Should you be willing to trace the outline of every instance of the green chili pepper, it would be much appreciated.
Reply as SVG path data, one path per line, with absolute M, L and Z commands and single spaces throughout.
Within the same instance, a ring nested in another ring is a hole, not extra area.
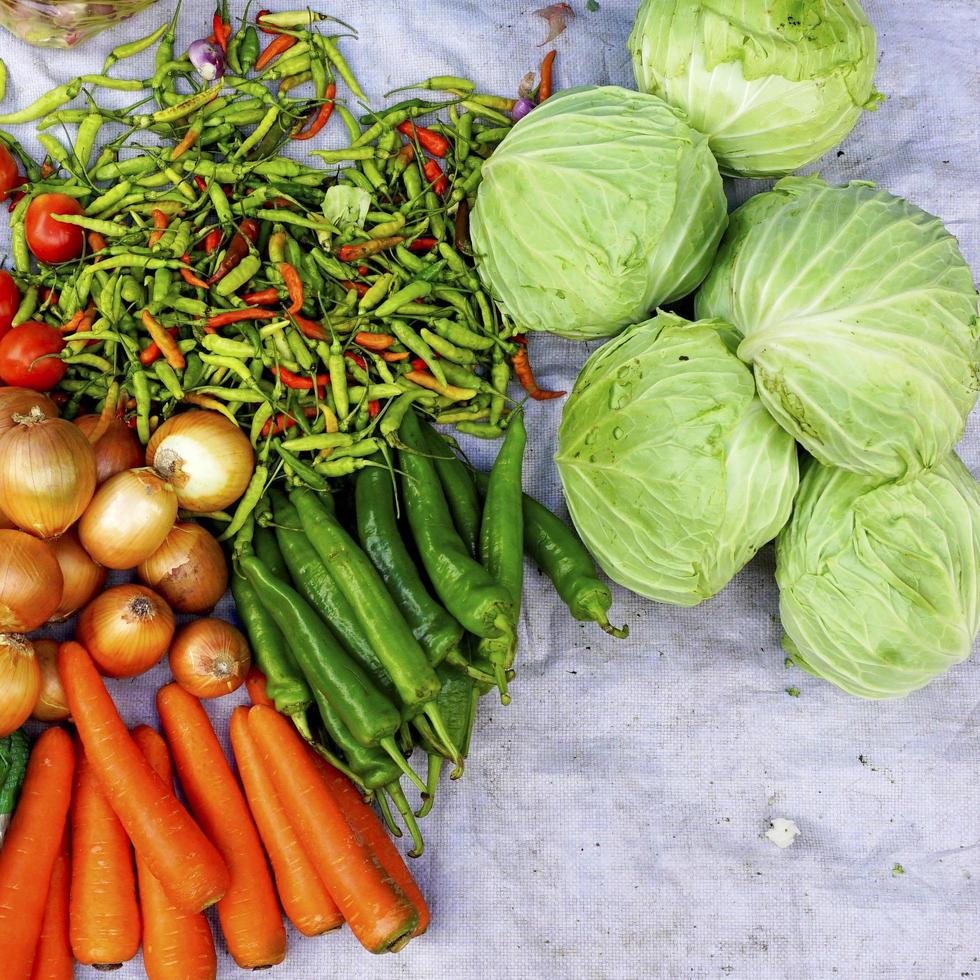
M 35 285 L 30 285 L 23 293 L 20 303 L 12 319 L 11 324 L 14 327 L 26 322 L 32 318 L 37 307 L 38 297 L 38 287 Z
M 325 55 L 357 100 L 366 104 L 369 100 L 347 63 L 339 51 L 335 38 L 327 37 L 317 34 L 312 34 L 311 39 L 317 48 Z
M 136 401 L 137 415 L 137 435 L 144 446 L 150 439 L 149 420 L 152 405 L 148 377 L 143 371 L 136 369 L 129 376 L 128 386 L 132 388 L 133 394 Z
M 262 266 L 262 260 L 258 255 L 251 253 L 242 259 L 240 263 L 219 281 L 213 288 L 215 294 L 222 297 L 230 296 L 250 281 L 260 270 Z
M 0 125 L 15 124 L 31 122 L 46 116 L 74 98 L 79 94 L 83 83 L 81 79 L 76 79 L 71 82 L 56 87 L 40 97 L 29 105 L 15 112 L 0 115 Z
M 250 25 L 245 29 L 239 52 L 239 59 L 242 75 L 247 75 L 253 68 L 258 56 L 260 48 L 260 43 L 258 34 L 254 27 Z
M 418 425 L 425 446 L 435 468 L 456 529 L 472 557 L 477 558 L 479 551 L 479 536 L 483 510 L 471 471 L 456 455 L 439 435 L 426 424 L 420 421 Z
M 457 346 L 441 336 L 423 327 L 419 332 L 419 336 L 437 353 L 443 358 L 465 367 L 474 367 L 477 363 L 477 357 L 473 350 Z M 503 359 L 503 363 L 509 374 L 509 368 Z
M 273 446 L 280 457 L 298 481 L 318 491 L 325 492 L 328 486 L 322 476 L 315 470 L 290 452 L 277 442 Z
M 28 738 L 22 729 L 18 729 L 0 739 L 0 847 L 2 844 L 17 804 L 19 793 L 25 777 L 30 751 Z
M 407 285 L 393 294 L 382 304 L 374 310 L 374 316 L 382 318 L 392 315 L 408 304 L 412 303 L 417 299 L 426 298 L 433 290 L 431 283 L 423 281 L 416 281 Z
M 441 386 L 445 387 L 448 382 L 445 370 L 428 344 L 407 325 L 403 320 L 391 319 L 388 324 L 393 335 L 410 351 L 422 359 Z
M 326 360 L 330 381 L 331 391 L 334 400 L 336 412 L 340 418 L 342 428 L 349 411 L 349 400 L 347 388 L 345 361 L 339 341 L 335 338 L 330 346 Z

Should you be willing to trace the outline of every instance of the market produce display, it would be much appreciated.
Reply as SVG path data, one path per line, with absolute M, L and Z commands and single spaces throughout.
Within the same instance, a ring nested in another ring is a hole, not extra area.
M 874 110 L 883 97 L 872 88 L 877 49 L 875 32 L 857 0 L 778 0 L 762 4 L 752 0 L 643 0 L 628 41 L 637 85 L 685 112 L 692 127 L 707 135 L 723 174 L 751 177 L 782 176 L 814 161 L 836 146 L 847 136 L 864 110 Z
M 408 834 L 413 859 L 425 850 L 420 822 L 441 798 L 440 779 L 464 777 L 481 697 L 507 705 L 519 690 L 526 555 L 547 578 L 574 618 L 618 638 L 629 632 L 610 620 L 612 593 L 595 568 L 643 597 L 687 607 L 716 595 L 773 538 L 785 648 L 796 665 L 866 699 L 904 696 L 968 657 L 980 626 L 980 488 L 952 450 L 978 394 L 980 323 L 970 269 L 939 219 L 864 181 L 833 188 L 817 177 L 787 177 L 728 216 L 721 173 L 783 174 L 835 145 L 873 103 L 874 33 L 854 0 L 811 0 L 766 7 L 642 3 L 630 43 L 645 94 L 607 85 L 555 91 L 553 50 L 510 98 L 451 74 L 406 82 L 396 103 L 373 109 L 347 57 L 348 26 L 317 10 L 215 12 L 208 36 L 176 49 L 177 17 L 111 53 L 99 73 L 80 76 L 0 118 L 0 125 L 38 124 L 42 161 L 0 129 L 0 193 L 10 200 L 12 273 L 0 272 L 0 959 L 16 978 L 70 973 L 73 961 L 108 970 L 142 954 L 149 977 L 214 977 L 219 959 L 206 908 L 240 969 L 266 969 L 287 959 L 286 919 L 305 937 L 345 927 L 368 952 L 398 952 L 428 928 L 429 905 L 392 838 Z M 537 403 L 566 396 L 538 386 L 529 363 L 528 331 L 607 342 L 590 355 L 563 407 L 555 462 L 576 532 L 522 490 Z M 123 680 L 166 662 L 174 679 L 156 691 L 154 728 L 122 719 Z M 253 705 L 230 714 L 231 763 L 205 702 L 245 689 Z M 492 466 L 472 465 L 464 436 L 494 445 Z M 128 59 L 153 51 L 152 77 L 125 77 Z M 539 11 L 557 38 L 569 17 L 562 3 Z M 230 589 L 238 621 L 211 615 Z M 104 89 L 136 100 L 122 109 L 99 104 Z M 321 148 L 328 124 L 347 145 Z M 60 622 L 59 641 L 35 632 Z

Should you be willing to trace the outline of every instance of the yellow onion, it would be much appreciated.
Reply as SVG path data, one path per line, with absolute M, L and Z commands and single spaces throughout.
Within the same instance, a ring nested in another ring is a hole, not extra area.
M 220 546 L 214 537 L 204 528 L 197 524 L 186 522 L 177 522 L 161 546 L 137 568 L 137 573 L 141 581 L 160 593 L 175 610 L 184 613 L 203 613 L 213 608 L 224 593 L 228 582 L 227 564 Z
M 176 520 L 178 505 L 173 487 L 149 467 L 120 472 L 109 478 L 98 490 L 79 522 L 79 534 L 82 545 L 93 559 L 108 568 L 120 570 L 134 568 L 155 552 L 166 538 Z
M 38 698 L 41 685 L 41 673 L 30 639 L 17 634 L 0 634 L 0 737 L 6 736 L 18 728 L 29 718 Z
M 12 529 L 16 527 L 6 514 L 0 508 L 0 529 Z
M 17 526 L 42 538 L 57 537 L 77 520 L 92 499 L 96 484 L 95 455 L 89 442 L 77 427 L 66 420 L 47 417 L 35 406 L 27 415 L 14 414 L 14 425 L 0 437 L 0 507 Z
M 251 654 L 247 641 L 240 631 L 225 621 L 215 618 L 206 618 L 193 621 L 180 629 L 172 641 L 169 659 L 170 667 L 176 682 L 191 694 L 202 699 L 219 697 L 232 692 L 243 684 L 251 666 Z
M 46 395 L 29 389 L 14 387 L 0 387 L 0 435 L 15 425 L 13 415 L 30 415 L 32 408 L 37 407 L 42 414 L 49 418 L 57 418 L 59 414 L 57 407 Z
M 222 510 L 237 500 L 247 487 L 254 469 L 254 456 L 250 442 L 237 426 L 215 411 L 192 410 L 171 417 L 155 431 L 147 445 L 146 462 L 173 484 L 182 508 L 197 513 Z
M 101 484 L 117 473 L 142 466 L 144 461 L 144 451 L 134 431 L 119 419 L 112 419 L 102 434 L 93 445 L 96 460 L 97 474 L 97 483 Z M 75 419 L 75 423 L 89 439 L 101 422 L 100 415 L 86 415 Z
M 57 653 L 59 644 L 55 641 L 47 639 L 33 641 L 35 655 L 40 671 L 40 690 L 31 717 L 39 721 L 51 723 L 67 719 L 70 714 L 66 696 L 57 667 Z
M 61 569 L 64 584 L 61 600 L 58 607 L 52 615 L 50 620 L 61 621 L 71 616 L 92 599 L 95 594 L 101 590 L 107 577 L 107 570 L 93 560 L 86 550 L 81 545 L 76 528 L 71 528 L 50 545 Z
M 63 590 L 63 578 L 61 569 L 50 544 L 19 530 L 0 530 L 0 633 L 29 632 L 46 622 L 59 606 Z
M 130 677 L 143 672 L 157 663 L 166 652 L 174 633 L 174 616 L 166 602 L 154 592 L 136 584 L 125 584 L 108 589 L 92 601 L 81 613 L 76 628 L 77 639 L 89 652 L 101 673 L 111 677 Z

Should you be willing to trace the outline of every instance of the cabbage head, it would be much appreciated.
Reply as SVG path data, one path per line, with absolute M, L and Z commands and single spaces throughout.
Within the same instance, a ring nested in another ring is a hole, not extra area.
M 685 111 L 692 126 L 708 135 L 723 174 L 759 177 L 785 175 L 811 162 L 839 144 L 854 127 L 863 110 L 874 108 L 880 99 L 872 84 L 876 61 L 876 34 L 856 0 L 643 0 L 628 43 L 638 87 Z
M 795 177 L 779 182 L 772 192 L 756 196 L 734 213 L 714 268 L 696 298 L 697 316 L 727 318 L 743 336 L 737 355 L 753 367 L 760 397 L 777 421 L 823 463 L 863 473 L 901 479 L 938 464 L 952 449 L 977 398 L 980 327 L 973 278 L 956 242 L 938 219 L 873 185 L 858 183 L 832 188 L 818 178 Z
M 969 656 L 980 624 L 980 486 L 954 453 L 932 470 L 902 483 L 826 467 L 811 460 L 805 468 L 791 521 L 777 539 L 777 574 L 785 649 L 798 665 L 848 692 L 866 698 L 898 697 L 920 688 Z
M 707 274 L 727 221 L 727 206 L 720 176 L 706 139 L 688 126 L 681 115 L 657 98 L 616 87 L 589 87 L 565 90 L 547 100 L 517 124 L 482 168 L 483 176 L 470 226 L 480 274 L 502 309 L 523 330 L 547 331 L 577 340 L 609 336 L 646 317 L 658 305 L 691 293 Z
M 798 481 L 797 451 L 793 439 L 774 422 L 757 398 L 751 373 L 732 352 L 733 328 L 721 321 L 690 322 L 662 311 L 656 318 L 633 327 L 599 349 L 587 361 L 563 410 L 556 460 L 569 509 L 578 532 L 609 577 L 642 596 L 682 606 L 692 606 L 717 593 L 787 521 Z

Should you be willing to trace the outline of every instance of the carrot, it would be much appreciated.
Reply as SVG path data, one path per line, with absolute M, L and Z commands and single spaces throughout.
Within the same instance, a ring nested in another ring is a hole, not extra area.
M 217 968 L 215 948 L 208 921 L 203 913 L 188 913 L 175 906 L 138 851 L 136 861 L 143 929 L 143 961 L 148 980 L 214 980 Z M 172 787 L 171 761 L 167 747 L 162 737 L 146 725 L 133 729 L 132 736 L 147 762 L 168 788 Z
M 375 810 L 365 802 L 361 794 L 350 780 L 313 750 L 307 750 L 319 770 L 328 788 L 352 829 L 373 852 L 388 875 L 414 905 L 418 913 L 419 921 L 412 938 L 426 931 L 430 921 L 430 913 L 424 897 L 401 854 L 395 846 Z
M 226 891 L 229 878 L 223 859 L 185 809 L 144 759 L 121 719 L 87 651 L 78 643 L 66 642 L 59 647 L 58 667 L 72 715 L 87 756 L 106 796 L 134 844 L 135 852 L 144 860 L 176 905 L 190 912 L 200 911 L 217 901 Z
M 344 915 L 355 936 L 371 952 L 382 952 L 404 943 L 418 925 L 418 913 L 410 901 L 391 879 L 370 850 L 353 831 L 326 786 L 303 741 L 290 723 L 273 709 L 259 705 L 249 709 L 248 727 L 256 743 L 260 760 L 269 774 L 283 807 L 292 817 L 296 831 L 319 876 Z
M 268 696 L 266 688 L 266 677 L 260 669 L 253 664 L 250 669 L 246 679 L 245 685 L 252 704 L 262 704 L 270 707 L 274 707 L 274 701 Z
M 140 921 L 130 840 L 111 807 L 81 746 L 76 746 L 76 763 L 74 793 L 71 810 L 71 829 L 75 858 L 72 865 L 70 916 L 71 946 L 75 957 L 80 963 L 106 969 L 117 967 L 134 957 L 140 945 Z
M 173 755 L 176 771 L 191 809 L 227 862 L 231 877 L 229 889 L 217 906 L 219 920 L 231 955 L 240 967 L 257 969 L 280 963 L 285 957 L 286 937 L 273 882 L 258 833 L 238 783 L 235 779 L 200 701 L 175 684 L 169 684 L 157 692 L 157 709 Z
M 344 919 L 303 848 L 292 824 L 259 757 L 257 749 L 248 727 L 248 708 L 238 706 L 231 716 L 230 735 L 238 769 L 250 808 L 272 866 L 281 903 L 288 918 L 302 935 L 313 936 L 340 927 Z
M 35 952 L 30 976 L 31 980 L 72 980 L 74 969 L 74 960 L 69 938 L 69 902 L 70 864 L 67 829 L 62 833 L 62 841 L 52 869 L 41 931 Z
M 70 798 L 74 761 L 74 751 L 70 737 L 61 728 L 49 728 L 39 737 L 32 751 L 18 805 L 0 853 L 0 967 L 4 976 L 17 979 L 28 978 L 42 927 L 51 876 L 63 838 Z

